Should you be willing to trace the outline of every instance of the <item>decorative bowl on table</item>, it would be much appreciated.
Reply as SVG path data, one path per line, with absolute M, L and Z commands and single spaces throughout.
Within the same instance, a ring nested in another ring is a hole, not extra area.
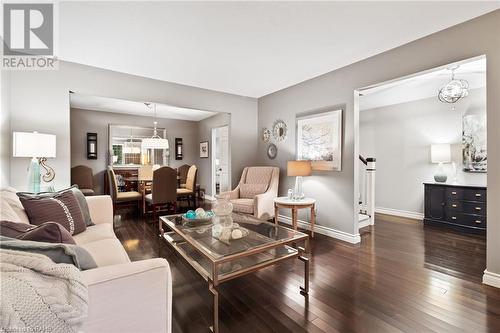
M 215 214 L 211 211 L 206 211 L 202 208 L 199 208 L 194 211 L 190 210 L 182 215 L 183 224 L 186 225 L 190 225 L 194 226 L 208 224 L 212 222 L 212 219 Z

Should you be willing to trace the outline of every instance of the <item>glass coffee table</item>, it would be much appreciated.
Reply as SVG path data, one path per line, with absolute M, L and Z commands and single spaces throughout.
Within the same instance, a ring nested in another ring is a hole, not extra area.
M 184 226 L 181 215 L 170 215 L 160 217 L 159 223 L 160 237 L 166 240 L 208 283 L 208 288 L 213 297 L 213 325 L 210 329 L 214 332 L 218 332 L 218 285 L 224 282 L 256 271 L 285 260 L 297 258 L 304 263 L 304 286 L 299 288 L 302 294 L 307 294 L 309 290 L 309 259 L 304 256 L 308 249 L 308 235 L 298 231 L 246 215 L 232 213 L 233 225 L 237 223 L 238 228 L 243 231 L 244 236 L 239 239 L 221 240 L 220 233 L 221 225 L 210 223 L 204 225 L 193 223 Z M 295 246 L 300 244 L 304 246 Z

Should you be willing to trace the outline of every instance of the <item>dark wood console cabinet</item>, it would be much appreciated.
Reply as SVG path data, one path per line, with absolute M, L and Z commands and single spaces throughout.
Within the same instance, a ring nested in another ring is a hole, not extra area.
M 485 233 L 487 220 L 486 211 L 486 201 L 487 191 L 486 187 L 480 186 L 430 183 L 424 183 L 424 225 L 444 226 L 463 231 L 475 233 Z

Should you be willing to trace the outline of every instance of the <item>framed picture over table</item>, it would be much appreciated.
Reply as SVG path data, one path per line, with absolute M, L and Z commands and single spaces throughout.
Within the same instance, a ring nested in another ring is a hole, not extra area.
M 298 115 L 296 120 L 297 130 L 297 137 L 296 148 L 298 160 L 311 160 L 312 170 L 321 171 L 341 171 L 342 151 L 342 109 L 335 109 L 330 111 L 322 111 L 315 113 L 309 113 L 302 115 Z
M 200 158 L 208 158 L 209 156 L 209 142 L 207 141 L 202 141 L 204 142 L 200 142 Z

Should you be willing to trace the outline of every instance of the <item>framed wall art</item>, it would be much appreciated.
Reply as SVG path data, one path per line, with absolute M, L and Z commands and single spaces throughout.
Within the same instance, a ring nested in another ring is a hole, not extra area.
M 297 128 L 296 151 L 298 160 L 311 160 L 312 170 L 321 171 L 341 171 L 342 153 L 342 109 L 336 109 L 331 111 L 323 111 L 316 113 L 310 113 L 297 116 L 296 123 Z
M 209 156 L 209 142 L 207 141 L 202 141 L 204 142 L 200 142 L 200 158 L 208 158 Z

